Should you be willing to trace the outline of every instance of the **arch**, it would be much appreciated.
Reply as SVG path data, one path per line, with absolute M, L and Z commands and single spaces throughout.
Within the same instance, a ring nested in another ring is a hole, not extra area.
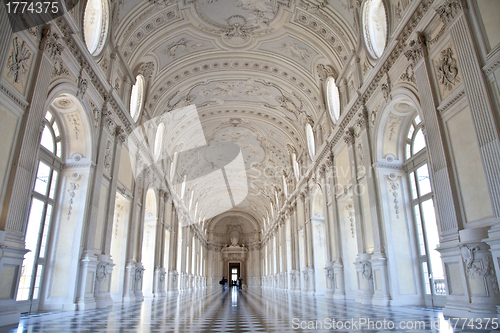
M 393 98 L 389 103 L 381 104 L 374 127 L 374 138 L 376 138 L 374 148 L 376 160 L 378 162 L 402 165 L 404 161 L 404 157 L 405 141 L 402 135 L 399 135 L 401 131 L 407 129 L 415 114 L 422 115 L 419 99 L 411 87 L 401 85 L 393 89 Z M 387 143 L 390 128 L 389 123 L 392 121 L 391 116 L 398 118 L 398 133 L 394 133 L 391 139 L 393 146 L 393 152 L 384 151 L 384 144 Z M 403 109 L 403 104 L 408 105 L 412 109 Z
M 96 151 L 95 147 L 96 143 L 94 134 L 97 129 L 94 125 L 95 119 L 92 113 L 90 104 L 87 99 L 82 100 L 76 97 L 77 89 L 75 85 L 64 81 L 55 84 L 48 93 L 45 110 L 51 109 L 59 119 L 64 135 L 65 144 L 63 147 L 63 156 L 65 156 L 65 160 L 76 162 L 91 160 L 96 158 Z
M 231 216 L 235 216 L 243 218 L 247 221 L 252 224 L 254 230 L 259 231 L 264 227 L 260 225 L 260 224 L 254 217 L 247 213 L 243 212 L 236 212 L 232 211 L 230 212 L 226 212 L 215 217 L 210 220 L 209 221 L 207 225 L 207 231 L 209 232 L 213 232 L 214 228 L 220 220 L 221 220 L 226 217 Z

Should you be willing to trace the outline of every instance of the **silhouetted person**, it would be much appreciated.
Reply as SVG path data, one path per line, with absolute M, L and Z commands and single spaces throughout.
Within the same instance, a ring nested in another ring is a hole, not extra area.
M 239 277 L 238 282 L 238 289 L 241 290 L 242 288 L 242 279 L 243 278 Z

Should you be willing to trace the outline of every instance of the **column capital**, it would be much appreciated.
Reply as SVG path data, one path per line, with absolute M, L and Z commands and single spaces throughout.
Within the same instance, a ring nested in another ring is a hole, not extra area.
M 427 51 L 426 38 L 424 32 L 418 32 L 415 40 L 410 41 L 408 45 L 410 47 L 403 53 L 409 62 L 410 61 L 414 67 L 424 56 L 427 56 Z
M 344 138 L 343 138 L 346 144 L 350 145 L 349 146 L 353 145 L 355 141 L 354 136 L 354 129 L 352 128 L 348 128 L 345 132 Z
M 435 9 L 440 18 L 442 22 L 446 25 L 450 25 L 463 11 L 463 10 L 466 5 L 464 1 L 460 0 L 446 0 L 443 4 Z

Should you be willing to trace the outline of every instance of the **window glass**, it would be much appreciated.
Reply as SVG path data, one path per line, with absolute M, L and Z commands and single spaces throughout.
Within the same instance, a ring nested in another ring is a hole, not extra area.
M 416 187 L 415 178 L 414 172 L 411 172 L 410 175 L 410 181 L 412 193 L 412 198 L 415 199 L 417 198 L 417 191 Z
M 84 37 L 86 45 L 90 53 L 95 56 L 101 52 L 106 40 L 108 27 L 108 5 L 107 0 L 88 0 L 85 8 L 84 17 Z
M 417 153 L 426 147 L 425 139 L 423 133 L 421 129 L 419 129 L 415 136 L 413 143 L 413 155 Z
M 45 257 L 45 250 L 47 237 L 52 215 L 52 205 L 48 203 L 46 210 L 45 216 L 45 220 L 42 237 L 40 250 L 39 257 L 41 257 L 41 258 Z
M 439 252 L 435 249 L 439 248 L 439 237 L 433 200 L 429 199 L 422 203 L 422 209 L 424 217 L 425 225 L 425 229 L 427 241 L 429 246 L 431 267 L 433 274 L 433 279 L 440 279 L 444 278 L 442 263 Z
M 55 151 L 55 145 L 54 138 L 50 130 L 46 124 L 43 130 L 40 143 L 41 145 L 52 153 L 56 152 Z
M 132 88 L 130 106 L 130 113 L 134 121 L 137 121 L 138 118 L 142 109 L 143 97 L 144 83 L 144 79 L 143 75 L 139 74 L 136 78 L 136 82 Z
M 335 83 L 335 81 L 333 77 L 328 77 L 326 85 L 327 93 L 327 100 L 329 113 L 333 123 L 335 124 L 339 118 L 340 116 L 340 100 L 339 91 Z
M 412 125 L 411 124 L 409 131 L 408 130 L 408 134 L 407 138 L 411 140 L 414 130 L 414 126 Z
M 416 219 L 418 234 L 420 252 L 421 256 L 426 254 L 425 244 L 423 234 L 423 230 L 421 220 L 419 205 L 415 205 L 414 207 L 414 211 Z
M 43 215 L 44 205 L 43 201 L 33 198 L 30 211 L 25 239 L 26 249 L 31 250 L 25 254 L 25 255 L 22 267 L 21 274 L 17 296 L 17 300 L 27 300 L 29 297 L 29 293 L 35 258 L 35 253 L 37 249 L 37 244 Z
M 60 134 L 58 126 L 56 122 L 55 121 L 52 125 L 52 128 L 54 132 L 54 134 L 56 138 L 59 137 Z
M 425 164 L 417 169 L 418 185 L 420 193 L 420 197 L 426 194 L 431 192 L 431 186 L 430 181 L 427 164 Z
M 56 190 L 57 179 L 58 177 L 58 171 L 53 171 L 49 193 L 49 197 L 50 199 L 54 199 L 54 195 Z
M 315 155 L 315 143 L 313 130 L 310 124 L 306 124 L 306 136 L 309 153 L 311 160 L 313 160 Z
M 51 170 L 49 166 L 42 162 L 39 162 L 39 164 L 36 178 L 34 190 L 39 193 L 43 195 L 45 195 L 47 190 L 49 178 Z
M 384 4 L 382 0 L 366 0 L 363 10 L 363 24 L 365 43 L 371 56 L 378 59 L 382 55 L 386 45 L 387 33 L 387 17 Z

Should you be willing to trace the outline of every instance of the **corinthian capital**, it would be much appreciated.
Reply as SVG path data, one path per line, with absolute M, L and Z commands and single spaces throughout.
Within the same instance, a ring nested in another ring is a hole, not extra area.
M 458 17 L 463 10 L 462 1 L 460 0 L 446 0 L 443 4 L 436 9 L 437 14 L 439 15 L 442 21 L 445 25 L 448 25 L 454 21 L 454 19 Z
M 427 55 L 427 51 L 426 38 L 424 33 L 420 32 L 419 31 L 417 38 L 418 39 L 412 40 L 409 44 L 409 49 L 407 49 L 404 53 L 405 57 L 415 66 L 421 58 Z
M 351 128 L 349 128 L 345 133 L 344 140 L 346 144 L 350 145 L 354 144 L 355 140 L 354 137 L 354 130 Z

